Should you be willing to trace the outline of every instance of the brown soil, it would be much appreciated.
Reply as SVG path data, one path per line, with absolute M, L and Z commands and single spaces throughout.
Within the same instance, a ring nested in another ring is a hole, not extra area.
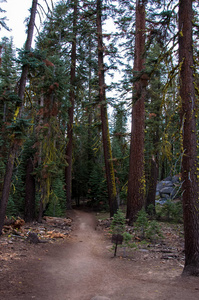
M 151 299 L 156 300 L 194 300 L 199 299 L 199 278 L 191 277 L 182 277 L 183 261 L 180 259 L 171 258 L 163 259 L 162 254 L 158 249 L 150 250 L 146 249 L 132 250 L 125 259 L 122 256 L 122 249 L 118 251 L 117 257 L 113 259 L 113 254 L 110 250 L 111 246 L 110 238 L 105 230 L 96 230 L 96 220 L 94 214 L 80 211 L 74 211 L 74 229 L 72 232 L 71 237 L 55 243 L 48 243 L 30 244 L 18 238 L 18 242 L 13 242 L 5 247 L 3 241 L 4 237 L 0 237 L 0 252 L 1 256 L 0 263 L 0 300 L 26 300 L 30 299 L 45 300 L 96 300 L 100 299 L 125 300 Z

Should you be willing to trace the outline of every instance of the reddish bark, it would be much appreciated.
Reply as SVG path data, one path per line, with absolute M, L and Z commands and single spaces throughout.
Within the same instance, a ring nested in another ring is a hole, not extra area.
M 27 161 L 26 172 L 26 179 L 25 186 L 26 184 L 25 193 L 25 216 L 24 218 L 26 222 L 31 222 L 34 220 L 35 216 L 35 179 L 32 173 L 34 169 L 32 160 L 30 157 Z
M 129 219 L 129 223 L 132 224 L 136 220 L 137 214 L 142 208 L 144 204 L 145 188 L 144 161 L 144 133 L 145 111 L 145 94 L 146 80 L 143 81 L 143 76 L 139 76 L 134 84 L 133 106 L 132 113 L 132 122 L 131 139 L 130 150 L 129 173 L 128 187 L 127 204 L 127 218 Z M 144 68 L 145 31 L 145 1 L 137 1 L 136 8 L 136 26 L 135 47 L 134 70 L 137 74 L 141 74 L 138 72 L 143 72 Z
M 73 121 L 74 111 L 75 93 L 74 89 L 75 85 L 76 60 L 76 40 L 77 28 L 76 30 L 77 22 L 77 11 L 78 1 L 74 0 L 73 24 L 73 39 L 72 43 L 71 62 L 71 67 L 70 82 L 71 86 L 70 90 L 70 94 L 69 96 L 71 105 L 68 111 L 68 115 L 69 119 L 67 126 L 67 137 L 68 141 L 66 149 L 66 160 L 68 165 L 66 168 L 65 172 L 66 190 L 66 207 L 68 210 L 72 209 L 72 201 L 71 197 L 72 189 L 72 159 L 73 137 Z
M 11 147 L 10 151 L 7 164 L 6 167 L 6 171 L 4 179 L 4 183 L 2 193 L 2 198 L 0 204 L 0 236 L 2 233 L 2 229 L 4 224 L 4 220 L 5 218 L 7 205 L 9 196 L 11 181 L 13 170 L 14 163 L 16 150 L 18 148 L 16 144 L 15 144 Z
M 155 206 L 156 190 L 158 175 L 158 165 L 155 157 L 154 156 L 151 158 L 150 173 L 150 177 L 149 181 L 148 192 L 146 200 L 146 209 L 150 215 L 150 213 L 152 213 L 148 208 L 150 205 L 153 205 L 153 210 L 153 214 L 155 214 Z
M 17 140 L 14 138 L 13 144 L 11 147 L 6 168 L 6 172 L 4 178 L 4 182 L 2 194 L 2 197 L 0 205 L 0 235 L 2 234 L 2 230 L 8 201 L 11 183 L 14 162 L 15 158 L 18 148 Z M 25 48 L 28 52 L 31 48 L 35 19 L 38 0 L 33 0 L 32 3 L 31 13 L 30 20 L 28 27 L 28 31 L 26 43 Z M 18 95 L 21 100 L 21 103 L 19 104 L 20 108 L 19 116 L 21 116 L 22 111 L 22 107 L 25 89 L 26 82 L 28 71 L 28 67 L 29 66 L 25 65 L 22 68 L 22 72 L 19 87 Z
M 181 64 L 180 71 L 180 95 L 182 103 L 181 122 L 182 120 L 183 148 L 182 171 L 182 175 L 183 205 L 184 224 L 185 244 L 185 264 L 183 274 L 194 275 L 199 276 L 199 187 L 198 170 L 197 147 L 197 126 L 196 121 L 197 117 L 196 112 L 197 111 L 194 84 L 193 63 L 193 51 L 192 28 L 192 20 L 193 16 L 192 5 L 192 0 L 181 0 L 179 4 L 179 63 Z
M 110 213 L 111 218 L 117 211 L 118 207 L 116 196 L 116 192 L 115 179 L 113 164 L 112 159 L 112 154 L 110 141 L 110 137 L 108 123 L 107 106 L 106 102 L 105 89 L 104 63 L 103 60 L 103 50 L 102 27 L 101 19 L 102 9 L 102 0 L 97 0 L 97 22 L 98 44 L 98 64 L 99 86 L 99 101 L 101 104 L 101 113 L 102 131 L 103 147 L 104 151 L 104 155 L 106 174 L 109 201 Z

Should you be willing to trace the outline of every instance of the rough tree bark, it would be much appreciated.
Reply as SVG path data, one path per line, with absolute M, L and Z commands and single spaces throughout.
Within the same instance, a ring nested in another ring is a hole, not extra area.
M 32 173 L 34 169 L 33 162 L 31 158 L 30 157 L 27 161 L 26 171 L 25 194 L 25 218 L 24 216 L 25 222 L 31 222 L 34 220 L 35 216 L 35 179 Z
M 181 0 L 179 3 L 179 52 L 180 74 L 180 94 L 182 106 L 181 117 L 182 126 L 183 148 L 182 171 L 183 206 L 184 223 L 185 245 L 185 264 L 183 274 L 199 276 L 199 179 L 198 170 L 197 147 L 197 126 L 196 122 L 197 118 L 197 112 L 195 92 L 194 86 L 193 53 L 192 24 L 193 13 L 192 6 L 192 0 Z
M 138 0 L 136 3 L 136 25 L 135 48 L 134 66 L 135 78 L 133 99 L 132 120 L 131 139 L 130 150 L 129 173 L 128 185 L 127 204 L 127 217 L 129 220 L 129 224 L 133 224 L 137 217 L 137 213 L 141 210 L 144 204 L 145 190 L 144 158 L 144 134 L 145 112 L 145 97 L 147 81 L 147 76 L 143 73 L 144 69 L 144 65 L 145 33 L 145 1 Z
M 146 200 L 146 209 L 149 214 L 155 214 L 155 206 L 156 190 L 158 175 L 158 167 L 157 158 L 153 155 L 151 159 L 150 166 L 150 172 L 149 177 L 150 175 L 148 190 L 148 192 Z M 148 209 L 151 204 L 153 207 L 153 211 L 152 211 Z
M 101 18 L 102 14 L 102 0 L 97 0 L 97 23 L 98 45 L 98 65 L 99 87 L 99 101 L 101 105 L 101 113 L 102 131 L 103 147 L 104 151 L 104 155 L 106 174 L 109 201 L 110 213 L 111 218 L 117 211 L 118 205 L 116 195 L 116 191 L 115 178 L 112 157 L 112 152 L 111 147 L 109 130 L 108 123 L 108 119 L 106 99 L 105 92 L 105 80 L 103 56 L 103 49 L 102 26 Z
M 71 62 L 71 67 L 70 82 L 71 86 L 70 90 L 70 94 L 69 96 L 71 105 L 68 111 L 68 115 L 69 119 L 67 126 L 67 138 L 68 140 L 66 148 L 66 160 L 68 165 L 65 170 L 66 192 L 66 208 L 69 210 L 73 209 L 72 208 L 72 201 L 71 197 L 72 189 L 72 159 L 73 137 L 73 121 L 74 111 L 75 93 L 74 86 L 75 88 L 75 83 L 76 61 L 76 46 L 77 24 L 77 10 L 78 2 L 79 1 L 75 0 L 73 2 L 74 7 L 73 18 L 73 39 L 72 43 Z
M 16 138 L 14 138 L 11 147 L 6 168 L 6 172 L 4 177 L 4 181 L 2 194 L 2 198 L 0 204 L 0 235 L 2 234 L 2 230 L 6 213 L 6 211 L 9 195 L 14 163 L 16 154 L 18 150 L 18 142 Z M 25 50 L 28 51 L 31 49 L 31 45 L 32 41 L 34 28 L 36 12 L 37 10 L 37 4 L 38 0 L 33 0 L 32 3 L 31 13 L 28 28 L 27 38 L 25 46 Z M 28 71 L 28 65 L 24 65 L 22 68 L 22 72 L 20 80 L 18 95 L 21 100 L 19 104 L 19 115 L 17 116 L 21 117 L 22 112 L 24 95 L 26 82 Z

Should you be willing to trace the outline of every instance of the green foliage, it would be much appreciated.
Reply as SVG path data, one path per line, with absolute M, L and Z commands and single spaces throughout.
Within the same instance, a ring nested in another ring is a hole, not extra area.
M 155 242 L 158 238 L 162 238 L 163 236 L 161 232 L 161 229 L 157 221 L 154 220 L 150 221 L 148 215 L 144 209 L 143 209 L 139 211 L 137 219 L 135 223 L 134 224 L 134 228 L 135 234 L 139 236 L 141 240 L 149 240 Z
M 9 219 L 10 218 L 14 216 L 18 216 L 19 214 L 18 210 L 17 205 L 14 200 L 11 194 L 9 197 L 9 198 L 6 211 L 6 215 Z
M 168 221 L 176 223 L 182 222 L 183 218 L 183 213 L 181 200 L 176 202 L 170 199 L 169 198 L 166 202 L 157 209 L 157 217 L 165 219 Z
M 36 150 L 33 146 L 35 142 L 35 138 L 34 134 L 30 134 L 26 139 L 23 145 L 22 152 L 21 150 L 21 155 L 17 157 L 17 160 L 15 161 L 15 165 L 12 178 L 12 183 L 10 195 L 7 209 L 7 213 L 8 215 L 25 217 L 24 216 L 25 190 L 26 172 L 26 168 L 27 160 L 30 158 L 34 159 L 33 158 Z
M 17 118 L 11 125 L 7 126 L 8 130 L 9 128 L 12 135 L 13 134 L 16 139 L 21 140 L 25 138 L 28 128 L 32 125 L 30 121 L 32 121 L 22 118 Z
M 137 234 L 142 238 L 140 239 L 145 239 L 147 230 L 149 225 L 148 218 L 148 216 L 144 208 L 138 212 L 136 222 L 134 224 L 134 229 L 136 233 Z
M 0 8 L 0 26 L 0 30 L 3 28 L 9 31 L 10 31 L 10 30 L 6 23 L 7 21 L 7 20 L 6 16 L 1 16 L 1 14 L 7 13 L 6 12 L 4 9 Z M 6 0 L 1 0 L 1 3 L 6 2 Z
M 7 156 L 11 141 L 14 136 L 24 141 L 24 145 L 19 149 L 14 168 L 11 190 L 7 211 L 9 215 L 23 215 L 25 190 L 25 171 L 27 159 L 31 157 L 35 164 L 34 175 L 37 183 L 36 190 L 37 203 L 41 200 L 47 205 L 45 214 L 62 215 L 65 209 L 65 199 L 63 171 L 66 165 L 65 155 L 66 137 L 66 125 L 68 121 L 69 96 L 70 90 L 71 43 L 73 39 L 72 24 L 73 12 L 72 1 L 62 1 L 55 5 L 54 11 L 46 20 L 36 43 L 36 48 L 29 51 L 20 50 L 16 61 L 12 40 L 5 38 L 1 40 L 2 52 L 2 59 L 0 69 L 0 191 L 1 194 Z M 74 142 L 73 161 L 73 196 L 88 198 L 95 209 L 108 210 L 107 192 L 101 138 L 100 108 L 97 103 L 98 97 L 96 19 L 94 2 L 84 3 L 79 12 L 77 24 L 77 58 L 76 79 L 74 83 L 75 99 L 75 105 L 73 131 Z M 146 48 L 146 73 L 150 75 L 146 103 L 145 144 L 145 156 L 146 176 L 149 172 L 150 160 L 153 154 L 159 165 L 159 177 L 164 177 L 170 172 L 179 172 L 181 161 L 180 157 L 179 100 L 176 96 L 178 92 L 178 81 L 175 77 L 178 72 L 172 50 L 163 42 L 163 38 L 170 39 L 171 30 L 170 23 L 174 19 L 175 15 L 170 1 L 167 12 L 159 0 L 151 2 L 147 9 L 149 18 L 153 21 L 145 34 L 149 41 Z M 111 34 L 103 35 L 108 39 L 104 43 L 104 53 L 109 60 L 106 66 L 108 70 L 116 68 L 116 58 L 122 66 L 123 77 L 118 90 L 118 98 L 107 99 L 107 103 L 111 103 L 114 108 L 113 119 L 113 125 L 110 131 L 113 154 L 113 161 L 116 174 L 117 191 L 121 200 L 125 203 L 128 178 L 129 138 L 126 129 L 128 113 L 132 100 L 132 90 L 133 76 L 132 63 L 134 58 L 135 20 L 135 6 L 129 1 L 123 0 L 118 2 L 112 16 L 116 20 L 117 31 L 115 35 Z M 157 223 L 150 222 L 145 212 L 141 211 L 135 224 L 135 231 L 143 238 L 148 239 L 159 235 Z M 28 78 L 25 95 L 23 117 L 16 119 L 17 107 L 21 100 L 17 94 L 19 70 L 23 63 L 29 66 Z M 175 203 L 169 200 L 157 211 L 160 216 L 173 221 L 178 222 L 182 220 L 182 208 L 181 203 Z M 194 16 L 195 36 L 198 36 L 197 32 L 198 24 L 196 12 Z M 125 63 L 117 52 L 116 45 L 123 49 L 122 55 L 125 59 Z M 124 241 L 128 244 L 131 237 L 128 233 L 124 232 Z M 194 42 L 195 62 L 198 66 L 198 52 Z M 159 4 L 159 10 L 153 10 L 152 4 Z M 195 85 L 198 91 L 198 75 L 196 72 Z M 0 25 L 5 27 L 5 19 L 0 19 Z M 148 212 L 153 211 L 153 207 L 148 207 Z M 110 84 L 109 90 L 117 85 Z M 114 45 L 113 37 L 118 40 Z M 122 223 L 114 227 L 122 227 Z
M 46 58 L 44 52 L 43 52 L 36 50 L 31 49 L 30 51 L 24 50 L 20 50 L 18 53 L 18 57 L 17 62 L 21 64 L 22 65 L 28 65 L 29 69 L 29 72 L 31 73 L 34 71 L 32 70 L 39 72 L 37 71 L 41 68 L 40 67 L 45 65 L 44 60 Z
M 123 235 L 123 234 L 125 231 L 125 216 L 123 212 L 121 211 L 123 210 L 118 209 L 117 213 L 114 214 L 113 219 L 111 225 L 111 230 L 112 234 L 119 234 Z M 127 241 L 129 236 L 127 236 L 126 235 Z
M 153 220 L 154 221 L 149 221 L 149 223 L 146 233 L 146 238 L 151 240 L 152 242 L 156 242 L 156 240 L 160 239 L 158 238 L 163 238 L 162 231 L 161 233 L 161 228 L 157 221 Z
M 60 217 L 65 215 L 65 211 L 66 209 L 65 204 L 66 200 L 65 202 L 66 197 L 64 189 L 64 176 L 63 176 L 60 171 L 58 175 L 57 173 L 57 177 L 53 180 L 52 185 L 51 194 L 50 198 L 49 203 L 45 212 L 45 215 L 50 216 L 55 216 Z
M 13 48 L 12 39 L 4 38 L 0 42 L 1 53 L 0 76 L 0 196 L 2 190 L 3 180 L 5 172 L 6 163 L 8 155 L 11 140 L 10 138 L 13 132 L 9 126 L 13 124 L 13 120 L 16 107 L 16 104 L 19 99 L 17 94 L 15 90 L 17 81 L 17 73 L 15 61 L 15 54 Z
M 123 235 L 123 246 L 126 247 L 132 247 L 132 234 L 131 234 L 128 232 L 124 232 Z
M 108 210 L 108 203 L 107 198 L 108 200 L 107 193 L 107 186 L 104 171 L 100 166 L 96 164 L 97 165 L 93 166 L 93 169 L 90 174 L 88 185 L 88 193 L 87 197 L 91 200 L 91 204 L 94 209 L 103 210 Z
M 125 227 L 126 221 L 126 219 L 124 214 L 122 210 L 120 209 L 118 209 L 117 213 L 114 214 L 110 229 L 111 229 L 111 233 L 116 235 L 118 234 L 123 236 L 123 241 L 121 245 L 119 246 L 123 247 L 124 251 L 123 256 L 126 257 L 126 247 L 134 248 L 136 247 L 135 243 L 132 242 L 132 234 L 126 231 L 126 225 Z M 116 254 L 117 248 L 117 244 L 115 247 L 113 246 L 112 250 L 115 250 L 115 256 Z
M 147 210 L 147 214 L 151 217 L 149 218 L 155 217 L 155 208 L 153 204 L 149 204 L 151 205 L 148 205 Z

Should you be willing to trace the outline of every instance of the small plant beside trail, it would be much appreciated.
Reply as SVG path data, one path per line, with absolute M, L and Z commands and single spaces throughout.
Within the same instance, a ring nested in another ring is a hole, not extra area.
M 112 242 L 116 245 L 111 249 L 115 251 L 114 257 L 116 254 L 118 245 L 122 246 L 124 251 L 123 253 L 123 257 L 126 257 L 126 248 L 139 248 L 139 245 L 146 243 L 151 243 L 156 244 L 159 239 L 163 238 L 163 233 L 162 235 L 160 224 L 155 220 L 150 220 L 150 217 L 144 209 L 140 210 L 137 216 L 137 219 L 133 227 L 129 228 L 126 224 L 126 219 L 124 213 L 119 209 L 113 218 L 111 224 L 110 228 L 110 232 L 112 235 Z
M 143 208 L 142 210 L 138 212 L 137 219 L 135 223 L 134 224 L 134 228 L 135 234 L 139 236 L 142 240 L 146 238 L 146 234 L 148 226 L 149 226 L 147 214 L 145 210 Z
M 161 229 L 157 221 L 153 220 L 149 220 L 149 216 L 148 215 L 144 209 L 143 209 L 139 211 L 136 222 L 134 224 L 134 228 L 135 236 L 140 238 L 140 240 L 149 240 L 152 242 L 156 242 L 157 240 L 158 239 L 163 237 L 162 232 L 161 234 Z
M 114 234 L 120 234 L 122 235 L 125 231 L 125 224 L 126 220 L 123 211 L 119 209 L 116 214 L 115 213 L 111 224 L 111 233 Z
M 130 233 L 126 231 L 126 219 L 124 213 L 119 209 L 116 214 L 114 214 L 110 229 L 111 229 L 112 237 L 112 242 L 115 243 L 115 247 L 112 248 L 115 249 L 115 253 L 114 256 L 116 256 L 117 248 L 117 246 L 118 244 L 123 246 L 123 251 L 124 249 L 123 256 L 126 257 L 126 248 L 129 247 L 135 247 L 135 245 L 132 241 L 133 237 Z
M 116 255 L 118 243 L 119 244 L 121 245 L 123 242 L 123 235 L 125 231 L 125 218 L 123 212 L 120 210 L 118 210 L 114 215 L 111 225 L 112 241 L 115 245 L 114 258 Z

